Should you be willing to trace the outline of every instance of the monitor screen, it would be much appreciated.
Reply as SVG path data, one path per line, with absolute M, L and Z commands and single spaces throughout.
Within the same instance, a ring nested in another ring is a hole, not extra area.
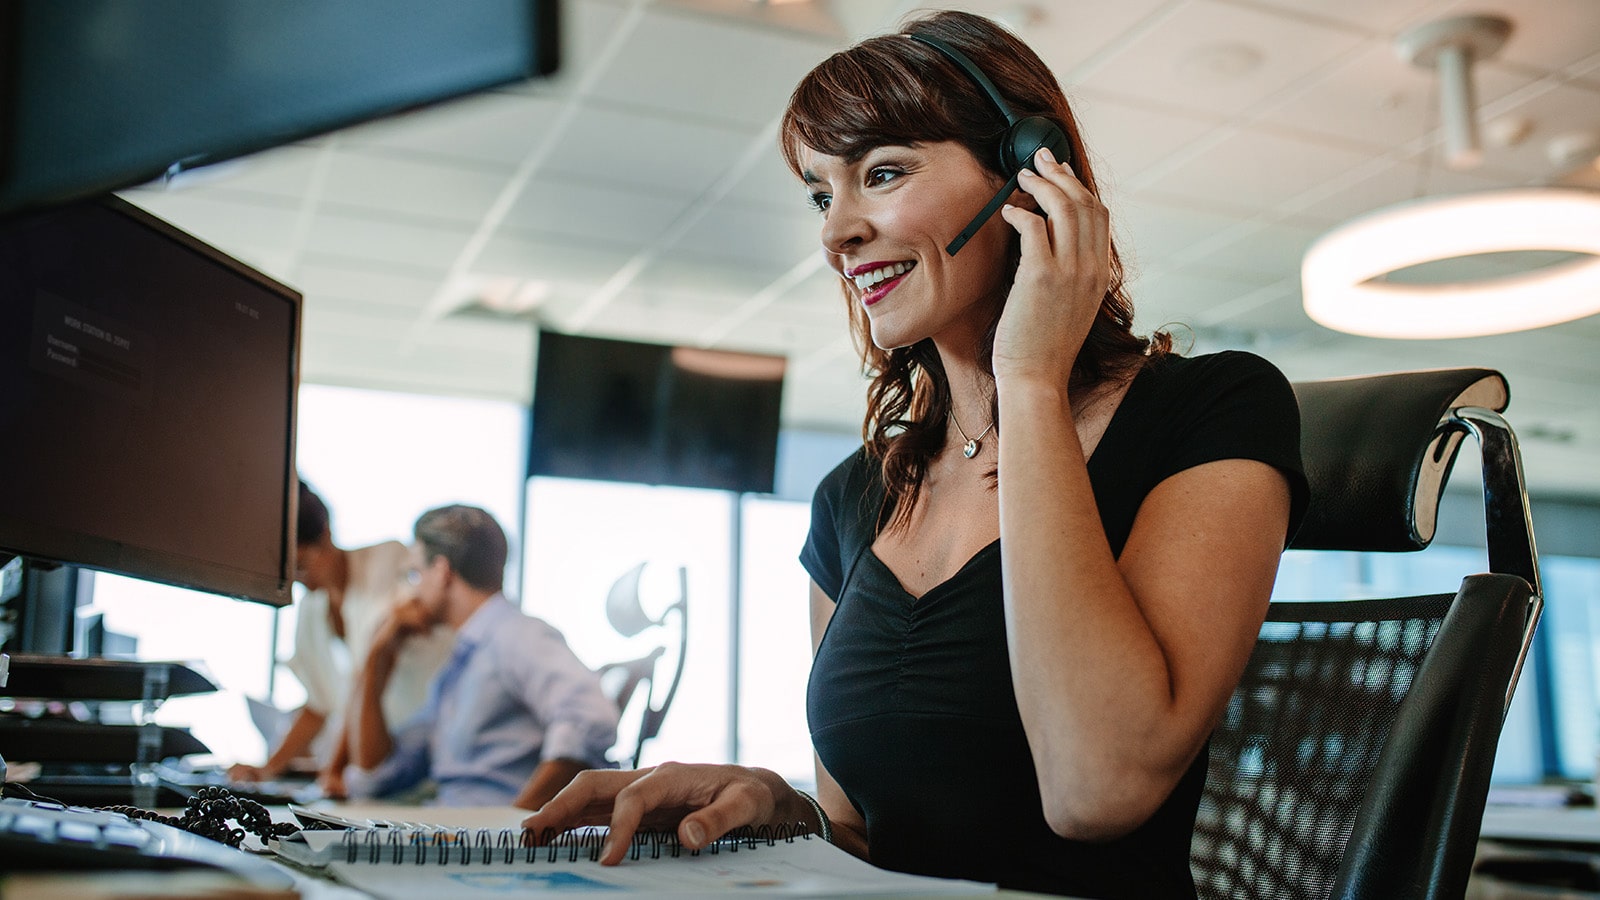
M 9 0 L 0 6 L 0 212 L 44 206 L 144 183 L 166 172 L 216 162 L 409 108 L 552 72 L 558 63 L 558 0 L 336 0 Z
M 675 347 L 541 331 L 538 340 L 527 474 L 766 493 L 773 492 L 785 361 L 781 356 Z
M 99 569 L 282 606 L 289 602 L 293 563 L 295 398 L 298 381 L 300 294 L 112 195 L 0 221 L 0 458 L 5 500 L 0 505 L 0 552 Z

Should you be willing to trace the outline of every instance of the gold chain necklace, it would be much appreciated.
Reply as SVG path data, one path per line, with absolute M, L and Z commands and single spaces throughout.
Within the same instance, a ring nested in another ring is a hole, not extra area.
M 979 451 L 981 446 L 980 442 L 993 427 L 996 421 L 992 420 L 987 427 L 975 437 L 968 437 L 955 418 L 951 409 L 949 413 L 949 419 L 956 428 L 964 442 L 962 450 L 963 456 L 968 459 L 974 458 Z

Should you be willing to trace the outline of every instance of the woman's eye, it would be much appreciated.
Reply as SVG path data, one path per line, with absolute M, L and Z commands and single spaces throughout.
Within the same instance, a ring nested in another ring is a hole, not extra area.
M 896 167 L 880 166 L 869 170 L 866 181 L 869 185 L 878 186 L 894 180 L 904 173 Z
M 812 193 L 808 195 L 808 205 L 813 209 L 820 212 L 826 212 L 831 204 L 831 195 L 824 193 Z

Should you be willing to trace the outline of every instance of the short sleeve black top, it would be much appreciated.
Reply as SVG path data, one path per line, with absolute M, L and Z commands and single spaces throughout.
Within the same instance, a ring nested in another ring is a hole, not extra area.
M 1093 897 L 1193 897 L 1187 852 L 1205 772 L 1203 752 L 1152 818 L 1124 838 L 1092 844 L 1057 837 L 1045 820 L 1035 772 L 1013 691 L 1004 630 L 999 542 L 981 549 L 953 577 L 914 599 L 870 550 L 884 515 L 878 469 L 859 450 L 823 480 L 813 499 L 812 522 L 800 561 L 837 607 L 814 661 L 806 702 L 812 739 L 821 761 L 865 819 L 873 863 L 889 869 L 999 883 L 1003 887 Z M 1289 478 L 1292 495 L 1291 534 L 1300 521 L 1309 495 L 1300 461 L 1298 409 L 1290 385 L 1273 365 L 1249 353 L 1228 352 L 1190 358 L 1167 356 L 1150 361 L 1135 378 L 1087 465 L 1109 546 L 1119 556 L 1143 498 L 1163 479 L 1198 464 L 1231 457 L 1273 464 Z

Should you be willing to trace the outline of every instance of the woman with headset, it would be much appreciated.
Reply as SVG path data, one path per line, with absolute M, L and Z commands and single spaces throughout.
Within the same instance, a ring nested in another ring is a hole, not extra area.
M 765 769 L 668 764 L 645 770 L 586 773 L 524 824 L 532 830 L 610 824 L 603 862 L 619 862 L 637 828 L 669 829 L 695 848 L 740 825 L 800 824 L 884 868 L 1083 896 L 1193 896 L 1187 849 L 1205 773 L 1205 744 L 1251 651 L 1268 602 L 1279 556 L 1306 505 L 1292 389 L 1270 363 L 1244 352 L 1181 357 L 1165 333 L 1138 337 L 1105 210 L 1064 93 L 1035 53 L 1013 35 L 981 16 L 938 11 L 830 57 L 801 80 L 782 121 L 781 148 L 820 214 L 823 250 L 842 287 L 870 381 L 863 446 L 819 485 L 802 561 L 811 575 L 814 660 L 807 700 L 820 789 L 814 800 Z

